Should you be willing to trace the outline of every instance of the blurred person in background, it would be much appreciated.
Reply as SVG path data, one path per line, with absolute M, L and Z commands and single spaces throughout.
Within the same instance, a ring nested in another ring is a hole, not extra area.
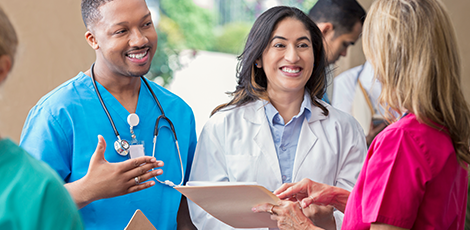
M 322 99 L 327 103 L 331 103 L 332 98 L 330 98 L 333 88 L 333 72 L 332 74 L 333 64 L 342 56 L 346 56 L 348 47 L 355 44 L 361 34 L 363 25 L 365 19 L 366 13 L 362 6 L 355 0 L 318 0 L 316 4 L 311 8 L 308 15 L 318 26 L 324 38 L 323 42 L 327 60 L 327 64 L 329 65 L 327 73 L 327 93 L 325 93 Z

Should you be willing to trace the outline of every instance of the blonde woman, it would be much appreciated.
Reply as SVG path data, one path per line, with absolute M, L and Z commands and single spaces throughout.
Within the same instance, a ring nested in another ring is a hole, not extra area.
M 464 229 L 468 176 L 468 165 L 470 161 L 469 142 L 470 138 L 469 109 L 464 99 L 460 85 L 460 62 L 453 27 L 442 3 L 437 0 L 377 0 L 373 4 L 366 20 L 363 38 L 366 57 L 373 64 L 376 75 L 384 87 L 381 95 L 382 105 L 403 115 L 378 135 L 372 144 L 358 180 L 351 194 L 343 189 L 311 181 L 306 179 L 296 184 L 286 184 L 276 191 L 280 198 L 298 199 L 303 207 L 313 203 L 322 205 L 329 204 L 344 212 L 343 229 Z M 279 205 L 265 204 L 254 208 L 255 212 L 272 211 L 276 213 L 273 217 L 282 229 L 316 229 L 306 217 L 302 215 L 298 206 L 282 201 Z

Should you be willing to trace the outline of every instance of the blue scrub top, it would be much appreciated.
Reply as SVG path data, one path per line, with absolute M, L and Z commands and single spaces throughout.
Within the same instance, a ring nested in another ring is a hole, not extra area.
M 76 77 L 66 82 L 43 97 L 31 110 L 23 128 L 20 145 L 35 157 L 44 161 L 51 165 L 66 182 L 73 182 L 86 175 L 90 159 L 96 148 L 98 133 L 103 136 L 107 144 L 105 158 L 110 162 L 122 162 L 129 158 L 118 155 L 114 148 L 114 143 L 117 139 L 93 87 L 91 78 L 80 71 Z M 117 197 L 95 201 L 80 210 L 87 229 L 122 229 L 126 226 L 136 209 L 141 209 L 147 217 L 157 229 L 176 229 L 176 217 L 182 195 L 174 189 L 157 182 L 155 186 L 138 192 Z M 192 110 L 182 99 L 155 83 L 149 82 L 161 104 L 167 117 L 173 122 L 176 132 L 183 162 L 183 167 L 186 173 L 185 182 L 188 178 L 196 144 L 195 122 Z M 144 142 L 145 154 L 151 157 L 153 145 L 153 135 L 156 119 L 161 113 L 149 90 L 142 81 L 136 112 L 140 119 L 140 123 L 134 128 L 137 139 Z M 159 176 L 160 181 L 169 180 L 178 185 L 181 179 L 181 168 L 173 137 L 168 125 L 165 121 L 161 120 L 160 131 L 157 141 L 155 157 L 164 162 L 163 175 Z M 132 140 L 127 119 L 129 112 L 120 104 L 116 98 L 97 82 L 98 88 L 120 135 L 123 140 Z

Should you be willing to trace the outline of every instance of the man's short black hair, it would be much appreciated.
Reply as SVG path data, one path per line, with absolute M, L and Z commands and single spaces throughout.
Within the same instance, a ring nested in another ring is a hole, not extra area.
M 362 25 L 365 19 L 366 13 L 360 4 L 355 0 L 319 0 L 312 8 L 309 13 L 309 17 L 316 23 L 324 23 L 328 22 L 332 24 L 335 31 L 335 37 L 343 34 L 352 32 L 355 24 L 359 21 Z
M 86 27 L 87 27 L 93 24 L 99 20 L 100 20 L 102 16 L 101 15 L 99 10 L 97 9 L 101 6 L 109 2 L 114 1 L 112 0 L 82 0 L 81 5 L 81 10 L 82 18 Z

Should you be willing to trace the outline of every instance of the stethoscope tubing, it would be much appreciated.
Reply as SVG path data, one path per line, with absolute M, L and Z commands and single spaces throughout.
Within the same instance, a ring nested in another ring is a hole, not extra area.
M 145 78 L 142 75 L 141 78 L 146 86 L 150 92 L 161 112 L 161 115 L 157 119 L 155 124 L 154 133 L 153 144 L 152 157 L 155 157 L 155 153 L 156 141 L 158 134 L 158 128 L 159 120 L 162 119 L 166 120 L 169 124 L 175 139 L 175 143 L 179 157 L 182 175 L 182 178 L 180 183 L 178 186 L 182 186 L 184 179 L 184 171 L 179 146 L 175 129 L 173 124 L 169 118 L 167 118 L 161 105 L 158 99 Z M 94 67 L 95 63 L 92 63 L 90 70 L 91 76 L 94 88 L 101 104 L 110 122 L 114 132 L 116 136 L 120 143 L 122 142 L 120 135 L 108 110 L 97 87 L 96 82 L 94 75 Z M 175 187 L 176 185 L 172 182 L 168 180 L 164 181 L 165 182 L 160 181 L 156 176 L 155 178 L 159 183 L 167 185 L 171 187 Z

